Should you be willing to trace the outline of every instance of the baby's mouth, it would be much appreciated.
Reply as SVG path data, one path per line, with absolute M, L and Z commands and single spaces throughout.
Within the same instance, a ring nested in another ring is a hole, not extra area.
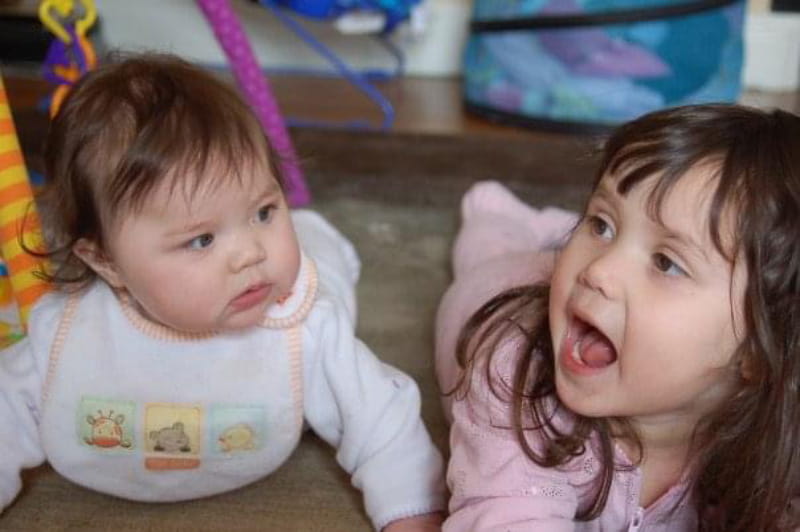
M 264 301 L 269 296 L 272 286 L 272 285 L 264 283 L 261 284 L 253 285 L 237 296 L 231 303 L 232 307 L 238 310 L 245 310 L 257 305 Z
M 569 333 L 571 348 L 569 355 L 576 361 L 588 367 L 596 369 L 607 367 L 617 360 L 617 353 L 613 344 L 601 331 L 590 324 L 576 317 L 572 317 Z

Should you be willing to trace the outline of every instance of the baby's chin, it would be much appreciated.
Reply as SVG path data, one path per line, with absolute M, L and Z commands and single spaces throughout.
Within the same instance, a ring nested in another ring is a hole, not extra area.
M 223 334 L 235 334 L 249 330 L 259 325 L 259 322 L 244 324 L 226 324 L 222 325 L 218 324 L 208 324 L 204 325 L 198 324 L 178 324 L 174 325 L 164 324 L 180 334 L 198 336 L 214 335 Z
M 208 335 L 220 333 L 220 330 L 212 325 L 177 323 L 160 322 L 165 326 L 175 331 L 176 333 L 188 335 Z
M 230 313 L 214 316 L 207 316 L 203 319 L 198 319 L 186 320 L 180 319 L 175 316 L 155 316 L 151 313 L 146 314 L 147 318 L 174 330 L 179 333 L 193 335 L 202 335 L 228 333 L 238 333 L 262 325 L 266 315 L 266 305 L 260 305 L 244 312 Z
M 250 317 L 240 316 L 217 319 L 184 321 L 176 320 L 158 320 L 164 325 L 182 334 L 197 335 L 201 335 L 227 333 L 235 333 L 250 329 L 260 324 L 263 320 L 263 315 Z
M 196 321 L 186 321 L 173 319 L 168 315 L 164 315 L 147 309 L 137 302 L 135 305 L 140 316 L 147 321 L 161 326 L 171 330 L 178 334 L 201 335 L 212 334 L 218 332 L 213 324 L 203 323 Z
M 266 316 L 266 307 L 256 312 L 249 312 L 244 315 L 241 313 L 237 315 L 231 316 L 224 320 L 215 324 L 214 331 L 218 333 L 236 333 L 248 330 L 263 324 Z
M 234 334 L 245 331 L 249 330 L 260 325 L 263 321 L 263 317 L 259 320 L 254 320 L 246 322 L 233 324 L 228 324 L 222 325 L 213 330 L 218 333 L 227 333 Z

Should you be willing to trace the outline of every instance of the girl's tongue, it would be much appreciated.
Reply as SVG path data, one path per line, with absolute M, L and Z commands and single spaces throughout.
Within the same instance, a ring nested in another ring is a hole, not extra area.
M 580 323 L 577 329 L 577 351 L 582 362 L 587 366 L 593 368 L 601 368 L 609 365 L 616 361 L 617 355 L 614 347 L 608 339 L 598 330 L 583 322 L 578 322 Z

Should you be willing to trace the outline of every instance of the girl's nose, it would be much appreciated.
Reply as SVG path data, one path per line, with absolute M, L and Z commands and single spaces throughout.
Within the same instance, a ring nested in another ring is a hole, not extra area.
M 579 282 L 590 289 L 600 293 L 607 298 L 612 298 L 616 297 L 620 289 L 620 282 L 621 276 L 625 275 L 620 258 L 620 252 L 612 246 L 600 253 L 589 261 L 580 272 L 579 277 Z

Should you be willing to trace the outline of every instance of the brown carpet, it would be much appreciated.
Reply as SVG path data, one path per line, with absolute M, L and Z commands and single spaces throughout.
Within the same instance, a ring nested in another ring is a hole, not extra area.
M 423 416 L 436 442 L 446 454 L 447 435 L 432 369 L 433 319 L 437 303 L 449 280 L 449 248 L 457 225 L 459 197 L 473 181 L 485 179 L 503 180 L 525 200 L 537 205 L 551 204 L 574 209 L 580 208 L 593 169 L 589 139 L 545 135 L 528 137 L 395 135 L 321 130 L 298 130 L 293 133 L 314 198 L 312 207 L 323 213 L 353 241 L 362 258 L 363 270 L 359 291 L 359 335 L 381 358 L 411 374 L 419 383 L 423 397 Z M 25 474 L 25 491 L 0 518 L 0 530 L 40 531 L 79 530 L 147 531 L 248 531 L 357 532 L 370 530 L 358 493 L 335 462 L 333 451 L 309 432 L 291 459 L 276 474 L 237 491 L 197 501 L 165 504 L 134 503 L 95 493 L 62 479 L 46 465 Z M 38 149 L 46 121 L 32 112 L 15 117 L 30 167 L 40 168 Z

